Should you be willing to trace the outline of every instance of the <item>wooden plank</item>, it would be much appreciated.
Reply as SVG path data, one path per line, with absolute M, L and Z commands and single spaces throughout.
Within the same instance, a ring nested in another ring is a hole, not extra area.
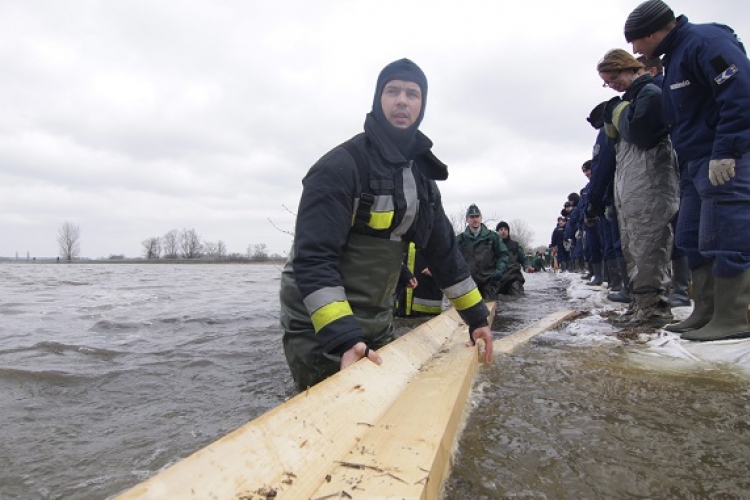
M 509 353 L 519 346 L 524 344 L 536 335 L 544 331 L 555 327 L 564 322 L 578 317 L 581 313 L 577 311 L 563 310 L 548 316 L 528 327 L 518 331 L 513 334 L 497 340 L 493 341 L 493 348 L 495 353 Z
M 466 420 L 466 413 L 470 407 L 467 403 L 478 362 L 476 354 L 463 346 L 468 335 L 465 327 L 454 339 L 455 343 L 431 360 L 405 390 L 402 395 L 384 415 L 362 438 L 357 445 L 332 469 L 327 481 L 310 498 L 314 499 L 337 498 L 371 498 L 430 499 L 439 498 L 445 481 L 450 472 L 452 455 Z M 579 313 L 572 311 L 561 311 L 544 318 L 533 325 L 494 342 L 493 347 L 506 354 L 526 342 L 534 336 L 567 320 L 576 317 Z
M 379 351 L 384 360 L 381 366 L 362 361 L 272 410 L 121 495 L 119 499 L 203 498 L 244 500 L 272 498 L 313 499 L 354 497 L 437 498 L 450 469 L 453 451 L 470 405 L 466 404 L 478 364 L 478 349 L 466 349 L 467 330 L 456 313 L 451 310 L 433 319 Z M 532 326 L 493 343 L 498 352 L 509 352 L 538 333 L 574 316 L 570 310 L 549 316 Z
M 361 361 L 272 410 L 117 497 L 122 500 L 131 499 L 195 498 L 238 499 L 264 498 L 263 491 L 274 491 L 286 498 L 307 498 L 325 479 L 332 466 L 354 448 L 369 428 L 383 415 L 430 359 L 435 356 L 463 324 L 455 310 L 449 310 L 401 337 L 379 351 L 384 363 L 379 366 L 365 360 Z M 476 356 L 477 349 L 465 349 Z
M 478 361 L 477 351 L 464 347 L 468 335 L 466 328 L 454 338 L 454 344 L 445 349 L 426 365 L 421 373 L 415 377 L 385 414 L 362 438 L 353 449 L 332 468 L 327 480 L 309 498 L 344 498 L 348 495 L 354 498 L 368 498 L 383 497 L 403 499 L 436 498 L 449 472 L 454 443 L 460 431 Z

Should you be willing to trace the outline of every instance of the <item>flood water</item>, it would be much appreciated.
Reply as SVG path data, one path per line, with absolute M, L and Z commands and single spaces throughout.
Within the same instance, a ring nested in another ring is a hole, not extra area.
M 0 263 L 0 469 L 0 499 L 100 499 L 112 497 L 295 395 L 281 349 L 278 319 L 279 266 L 269 265 L 27 264 Z M 573 328 L 564 327 L 535 338 L 531 344 L 481 370 L 472 397 L 472 408 L 447 485 L 447 499 L 529 498 L 534 499 L 747 498 L 750 490 L 750 377 L 722 367 L 683 372 L 637 362 L 633 353 L 646 347 L 621 344 L 603 325 L 600 339 L 582 341 Z M 566 294 L 569 276 L 527 274 L 527 295 L 523 300 L 501 301 L 493 329 L 498 337 L 517 330 L 557 310 L 570 307 Z

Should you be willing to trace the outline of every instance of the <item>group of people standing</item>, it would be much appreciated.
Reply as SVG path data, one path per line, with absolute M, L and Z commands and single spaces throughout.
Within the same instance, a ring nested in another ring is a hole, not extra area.
M 477 205 L 471 204 L 466 213 L 466 229 L 457 235 L 457 244 L 462 256 L 469 267 L 472 279 L 477 285 L 484 300 L 495 300 L 498 295 L 523 296 L 525 279 L 523 275 L 525 268 L 526 255 L 521 244 L 511 238 L 509 223 L 500 220 L 493 231 L 483 223 L 483 216 Z M 400 316 L 434 315 L 442 312 L 442 293 L 432 277 L 426 260 L 416 246 L 411 245 L 403 263 L 396 295 L 396 314 Z
M 582 166 L 589 181 L 580 195 L 568 196 L 573 216 L 566 217 L 564 207 L 551 243 L 564 270 L 575 256 L 575 242 L 580 240 L 593 272 L 592 284 L 601 284 L 605 273 L 613 288 L 608 298 L 630 304 L 625 312 L 612 322 L 620 326 L 662 326 L 688 340 L 707 341 L 750 336 L 747 315 L 750 298 L 750 135 L 750 64 L 744 47 L 730 27 L 718 24 L 691 24 L 685 15 L 677 17 L 663 0 L 649 0 L 639 5 L 627 18 L 624 33 L 638 59 L 623 49 L 608 50 L 596 67 L 603 84 L 619 95 L 594 107 L 587 120 L 598 132 L 593 154 Z M 688 284 L 691 280 L 694 306 L 690 317 L 673 324 L 672 305 L 689 305 Z

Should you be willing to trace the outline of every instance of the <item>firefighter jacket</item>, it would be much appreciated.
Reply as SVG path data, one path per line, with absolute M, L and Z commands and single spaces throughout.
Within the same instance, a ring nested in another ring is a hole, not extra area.
M 303 180 L 303 190 L 298 210 L 292 251 L 282 276 L 281 295 L 281 321 L 287 334 L 308 334 L 312 331 L 327 353 L 340 354 L 358 342 L 382 338 L 392 326 L 394 294 L 404 256 L 409 242 L 414 242 L 421 250 L 438 284 L 462 318 L 472 329 L 487 325 L 488 310 L 458 250 L 451 224 L 444 212 L 436 181 L 447 179 L 447 167 L 431 153 L 432 142 L 418 131 L 412 160 L 406 159 L 387 137 L 373 116 L 368 113 L 364 132 L 330 151 L 311 168 Z

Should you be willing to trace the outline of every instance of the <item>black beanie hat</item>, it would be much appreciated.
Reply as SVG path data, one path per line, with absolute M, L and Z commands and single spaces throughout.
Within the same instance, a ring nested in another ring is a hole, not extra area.
M 593 128 L 598 129 L 602 128 L 604 125 L 604 110 L 609 101 L 603 101 L 592 109 L 589 116 L 586 120 L 591 124 Z
M 497 224 L 496 228 L 496 232 L 499 232 L 500 228 L 506 228 L 510 234 L 510 229 L 508 223 L 504 221 L 501 221 Z
M 631 12 L 626 21 L 624 28 L 624 32 L 627 43 L 628 42 L 649 36 L 665 26 L 671 21 L 675 19 L 674 13 L 667 4 L 660 0 L 647 0 L 639 5 Z

